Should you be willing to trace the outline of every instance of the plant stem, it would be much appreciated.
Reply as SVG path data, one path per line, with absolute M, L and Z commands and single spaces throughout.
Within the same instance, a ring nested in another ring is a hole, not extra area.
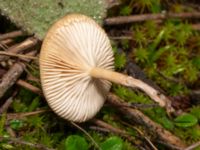
M 174 112 L 174 110 L 171 106 L 171 103 L 169 99 L 164 95 L 152 87 L 140 80 L 134 78 L 130 76 L 126 75 L 116 72 L 99 68 L 94 68 L 90 71 L 90 75 L 95 78 L 105 79 L 106 80 L 119 84 L 129 87 L 133 88 L 137 88 L 143 91 L 152 99 L 156 102 L 162 107 L 164 107 L 166 108 L 168 113 Z

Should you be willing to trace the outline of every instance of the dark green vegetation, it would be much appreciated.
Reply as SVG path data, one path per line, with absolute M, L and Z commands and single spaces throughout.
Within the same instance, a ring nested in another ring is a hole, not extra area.
M 146 96 L 140 92 L 136 91 L 114 84 L 111 91 L 126 101 L 135 104 L 146 105 L 150 107 L 138 107 L 142 111 L 154 121 L 160 124 L 166 129 L 170 131 L 182 140 L 189 145 L 196 142 L 200 141 L 200 106 L 196 101 L 200 102 L 193 94 L 193 90 L 199 90 L 200 86 L 200 32 L 193 29 L 193 25 L 197 20 L 167 19 L 163 21 L 148 21 L 113 27 L 105 26 L 106 30 L 112 39 L 115 37 L 126 37 L 118 40 L 112 40 L 113 48 L 115 55 L 115 66 L 117 70 L 122 72 L 130 69 L 125 65 L 129 62 L 134 62 L 144 71 L 145 75 L 165 91 L 167 95 L 171 97 L 173 105 L 177 111 L 182 110 L 184 113 L 178 116 L 169 117 L 164 109 L 156 106 L 150 106 L 153 102 Z M 0 123 L 0 135 L 6 138 L 0 142 L 0 149 L 14 149 L 33 150 L 38 149 L 33 146 L 16 143 L 10 143 L 9 137 L 11 133 L 9 129 L 10 127 L 19 138 L 23 141 L 45 145 L 45 147 L 63 150 L 74 150 L 79 149 L 86 150 L 91 149 L 114 150 L 134 150 L 143 145 L 144 141 L 144 137 L 149 137 L 158 149 L 167 149 L 164 145 L 155 142 L 153 136 L 146 133 L 146 129 L 142 126 L 136 124 L 130 125 L 123 123 L 128 120 L 126 116 L 120 116 L 114 107 L 105 106 L 98 115 L 97 118 L 102 120 L 112 125 L 112 126 L 121 128 L 125 130 L 131 135 L 135 142 L 133 144 L 125 138 L 117 134 L 94 130 L 94 123 L 88 123 L 80 124 L 92 138 L 95 142 L 83 132 L 72 124 L 60 118 L 50 111 L 36 114 L 26 117 L 6 118 L 6 114 L 1 114 Z M 190 2 L 182 1 L 177 1 L 177 3 L 168 2 L 167 0 L 133 0 L 129 1 L 123 0 L 120 5 L 109 10 L 109 16 L 126 15 L 148 13 L 160 13 L 164 10 L 171 12 L 194 12 L 197 8 L 193 5 L 186 5 Z M 22 113 L 31 112 L 39 110 L 50 110 L 43 98 L 26 89 L 20 88 L 19 93 L 9 108 L 8 113 Z M 36 62 L 32 62 L 27 68 L 28 74 L 33 76 L 39 78 L 38 66 Z M 31 81 L 30 83 L 40 88 L 40 82 Z M 144 134 L 139 134 L 138 130 Z M 200 150 L 199 147 L 194 150 Z

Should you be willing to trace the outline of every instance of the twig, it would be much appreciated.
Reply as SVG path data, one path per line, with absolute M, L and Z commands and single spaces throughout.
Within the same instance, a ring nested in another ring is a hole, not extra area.
M 10 126 L 6 126 L 6 130 L 8 134 L 12 137 L 16 137 L 16 133 L 15 132 Z
M 147 142 L 154 150 L 158 150 L 156 147 L 151 141 L 148 137 L 146 137 L 142 131 L 136 127 L 131 125 L 128 123 L 122 121 L 122 124 L 129 126 L 129 127 L 135 129 L 143 138 L 144 136 L 144 138 Z
M 11 95 L 11 97 L 7 99 L 5 103 L 1 106 L 0 110 L 0 114 L 5 113 L 3 112 L 7 112 L 6 111 L 10 105 L 11 105 L 13 101 L 13 97 Z
M 114 106 L 118 106 L 117 107 L 120 111 L 122 113 L 129 116 L 133 119 L 138 123 L 147 127 L 148 130 L 156 134 L 158 138 L 162 141 L 166 143 L 168 143 L 168 145 L 173 145 L 177 147 L 184 148 L 186 147 L 184 143 L 177 137 L 168 131 L 166 130 L 160 125 L 154 122 L 146 116 L 141 112 L 139 110 L 126 107 L 121 106 L 122 102 L 123 104 L 122 100 L 113 94 L 110 93 L 108 96 L 108 102 Z
M 56 149 L 49 148 L 44 145 L 35 143 L 31 143 L 18 138 L 6 137 L 0 136 L 0 141 L 5 140 L 9 141 L 9 143 L 15 143 L 23 145 L 25 145 L 35 148 L 42 150 L 54 150 Z
M 19 44 L 13 46 L 7 49 L 6 52 L 12 53 L 15 54 L 19 53 L 23 51 L 36 45 L 38 41 L 36 38 L 30 37 L 32 38 L 29 38 Z M 4 55 L 2 56 L 0 56 L 0 61 L 4 61 L 9 59 L 9 57 Z
M 16 84 L 25 88 L 28 89 L 34 93 L 36 93 L 41 96 L 43 95 L 41 90 L 38 88 L 34 86 L 23 80 L 19 79 L 16 83 Z
M 0 84 L 0 99 L 10 87 L 14 85 L 14 84 L 21 75 L 23 73 L 25 66 L 23 63 L 19 62 L 18 62 L 14 64 L 2 78 Z M 32 53 L 33 55 L 36 53 Z
M 124 138 L 125 138 L 134 145 L 138 147 L 139 147 L 138 141 L 137 143 L 136 140 L 134 140 L 131 136 L 130 138 L 132 139 L 128 139 L 127 136 L 129 136 L 129 134 L 123 135 L 115 132 L 103 127 L 95 126 L 90 126 L 89 128 L 92 130 L 98 131 L 104 133 L 111 133 L 111 132 L 115 134 L 117 134 Z M 143 148 L 142 150 L 144 150 Z
M 183 84 L 181 81 L 175 78 L 171 78 L 166 76 L 161 72 L 158 70 L 157 71 L 160 76 L 168 81 L 175 83 Z
M 14 40 L 12 39 L 8 39 L 0 41 L 0 43 L 6 45 L 6 46 L 14 42 Z
M 152 143 L 150 139 L 143 135 L 145 134 L 140 130 L 138 128 L 134 127 L 135 130 L 142 136 L 144 136 L 144 138 L 147 142 L 152 148 L 152 149 L 157 150 L 158 150 L 154 144 Z
M 196 104 L 200 104 L 200 89 L 195 89 L 197 90 L 191 90 L 189 95 L 192 100 L 193 103 Z
M 125 16 L 114 17 L 105 19 L 104 24 L 107 25 L 114 25 L 130 23 L 137 22 L 141 22 L 151 20 L 162 20 L 170 18 L 177 18 L 181 19 L 194 18 L 200 18 L 200 12 L 194 12 L 190 13 L 168 13 L 152 14 L 143 14 L 139 15 Z
M 9 70 L 2 78 L 0 84 L 0 99 L 10 87 L 15 84 L 16 80 L 19 78 L 23 71 L 25 66 L 23 63 L 17 62 L 19 63 L 15 63 Z
M 5 103 L 1 106 L 0 110 L 0 114 L 1 114 L 7 111 L 8 108 L 11 104 L 13 102 L 13 98 L 16 96 L 17 92 L 18 91 L 15 91 L 10 98 L 7 99 Z
M 0 40 L 0 46 L 3 50 L 7 50 L 8 48 L 8 46 L 2 42 Z
M 0 35 L 0 40 L 3 40 L 11 38 L 16 38 L 16 37 L 24 35 L 24 32 L 20 30 L 16 31 L 15 31 L 3 34 Z
M 199 145 L 200 147 L 200 141 L 198 142 L 197 142 L 184 149 L 185 150 L 192 150 L 198 147 Z
M 140 109 L 148 108 L 159 107 L 159 105 L 157 104 L 145 104 L 131 103 L 124 103 L 122 104 L 121 105 L 121 106 L 126 107 Z
M 89 128 L 93 130 L 104 132 L 108 133 L 112 132 L 110 130 L 102 127 L 94 126 L 90 126 Z
M 8 113 L 6 114 L 7 120 L 16 119 L 22 119 L 22 118 L 35 115 L 49 111 L 50 111 L 52 110 L 41 109 L 43 110 L 39 110 L 31 112 L 16 113 Z
M 106 5 L 107 9 L 109 9 L 115 6 L 121 5 L 119 4 L 121 3 L 120 0 L 106 0 L 105 3 L 106 1 Z
M 17 57 L 22 58 L 34 59 L 38 59 L 38 57 L 35 57 L 22 54 L 17 54 L 9 52 L 4 51 L 0 51 L 0 55 L 4 55 Z
M 71 124 L 80 130 L 85 134 L 88 136 L 91 141 L 95 146 L 97 148 L 100 150 L 102 149 L 100 147 L 96 142 L 90 135 L 90 134 L 81 127 L 75 123 L 74 122 L 70 122 Z
M 175 145 L 172 145 L 168 143 L 162 141 L 158 139 L 157 141 L 156 139 L 156 142 L 170 148 L 170 149 L 175 150 L 183 150 L 183 148 L 181 148 Z
M 114 127 L 111 125 L 101 120 L 97 119 L 92 119 L 91 122 L 99 126 L 107 129 L 111 131 L 116 133 L 125 135 L 126 134 L 127 135 L 126 131 L 124 131 L 118 128 Z
M 29 64 L 30 60 L 29 56 L 32 57 L 34 56 L 34 58 L 37 53 L 37 50 L 33 50 L 29 52 L 25 54 L 23 54 L 27 56 L 27 58 L 20 57 L 22 58 L 19 59 L 25 61 L 23 62 L 27 62 L 29 63 L 25 65 L 28 67 L 28 65 L 31 65 Z M 36 61 L 38 61 L 38 59 L 33 60 Z
M 102 127 L 110 131 L 119 135 L 120 135 L 125 138 L 129 141 L 133 143 L 135 143 L 133 138 L 125 131 L 121 129 L 114 127 L 111 125 L 101 120 L 95 119 L 93 119 L 90 121 L 98 126 Z
M 123 39 L 128 40 L 133 40 L 133 37 L 129 36 L 110 36 L 109 38 L 113 40 L 125 40 Z
M 28 73 L 27 80 L 32 81 L 33 81 L 39 84 L 40 83 L 40 79 L 34 76 L 29 72 L 25 71 Z
M 200 23 L 196 23 L 198 24 L 193 24 L 191 25 L 193 30 L 200 30 Z

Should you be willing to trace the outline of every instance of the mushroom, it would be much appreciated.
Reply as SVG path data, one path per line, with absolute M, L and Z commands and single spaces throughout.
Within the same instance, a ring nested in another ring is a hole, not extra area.
M 84 122 L 94 117 L 103 105 L 111 86 L 111 82 L 117 83 L 126 86 L 140 89 L 144 91 L 153 99 L 159 103 L 163 108 L 166 104 L 165 98 L 161 98 L 158 92 L 150 86 L 139 80 L 129 76 L 115 72 L 114 71 L 114 61 L 112 48 L 109 39 L 104 31 L 93 19 L 81 14 L 69 14 L 58 21 L 50 28 L 43 42 L 40 55 L 40 73 L 43 92 L 48 103 L 55 113 L 68 120 L 76 122 Z

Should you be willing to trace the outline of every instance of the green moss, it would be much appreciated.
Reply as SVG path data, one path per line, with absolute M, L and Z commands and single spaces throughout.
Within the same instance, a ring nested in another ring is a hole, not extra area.
M 33 34 L 34 33 L 39 39 L 43 39 L 49 27 L 51 26 L 53 22 L 69 13 L 80 13 L 85 14 L 92 17 L 101 24 L 103 18 L 105 17 L 106 11 L 106 5 L 104 0 L 50 0 L 26 0 L 28 1 L 20 0 L 12 0 L 6 1 L 4 0 L 0 0 L 0 7 L 1 13 L 7 16 L 15 23 L 23 29 L 29 33 Z
M 117 95 L 123 99 L 124 100 L 128 102 L 136 103 L 151 104 L 152 102 L 148 97 L 143 95 L 142 93 L 134 91 L 128 88 L 118 85 L 114 85 L 113 88 L 113 90 L 116 94 Z

